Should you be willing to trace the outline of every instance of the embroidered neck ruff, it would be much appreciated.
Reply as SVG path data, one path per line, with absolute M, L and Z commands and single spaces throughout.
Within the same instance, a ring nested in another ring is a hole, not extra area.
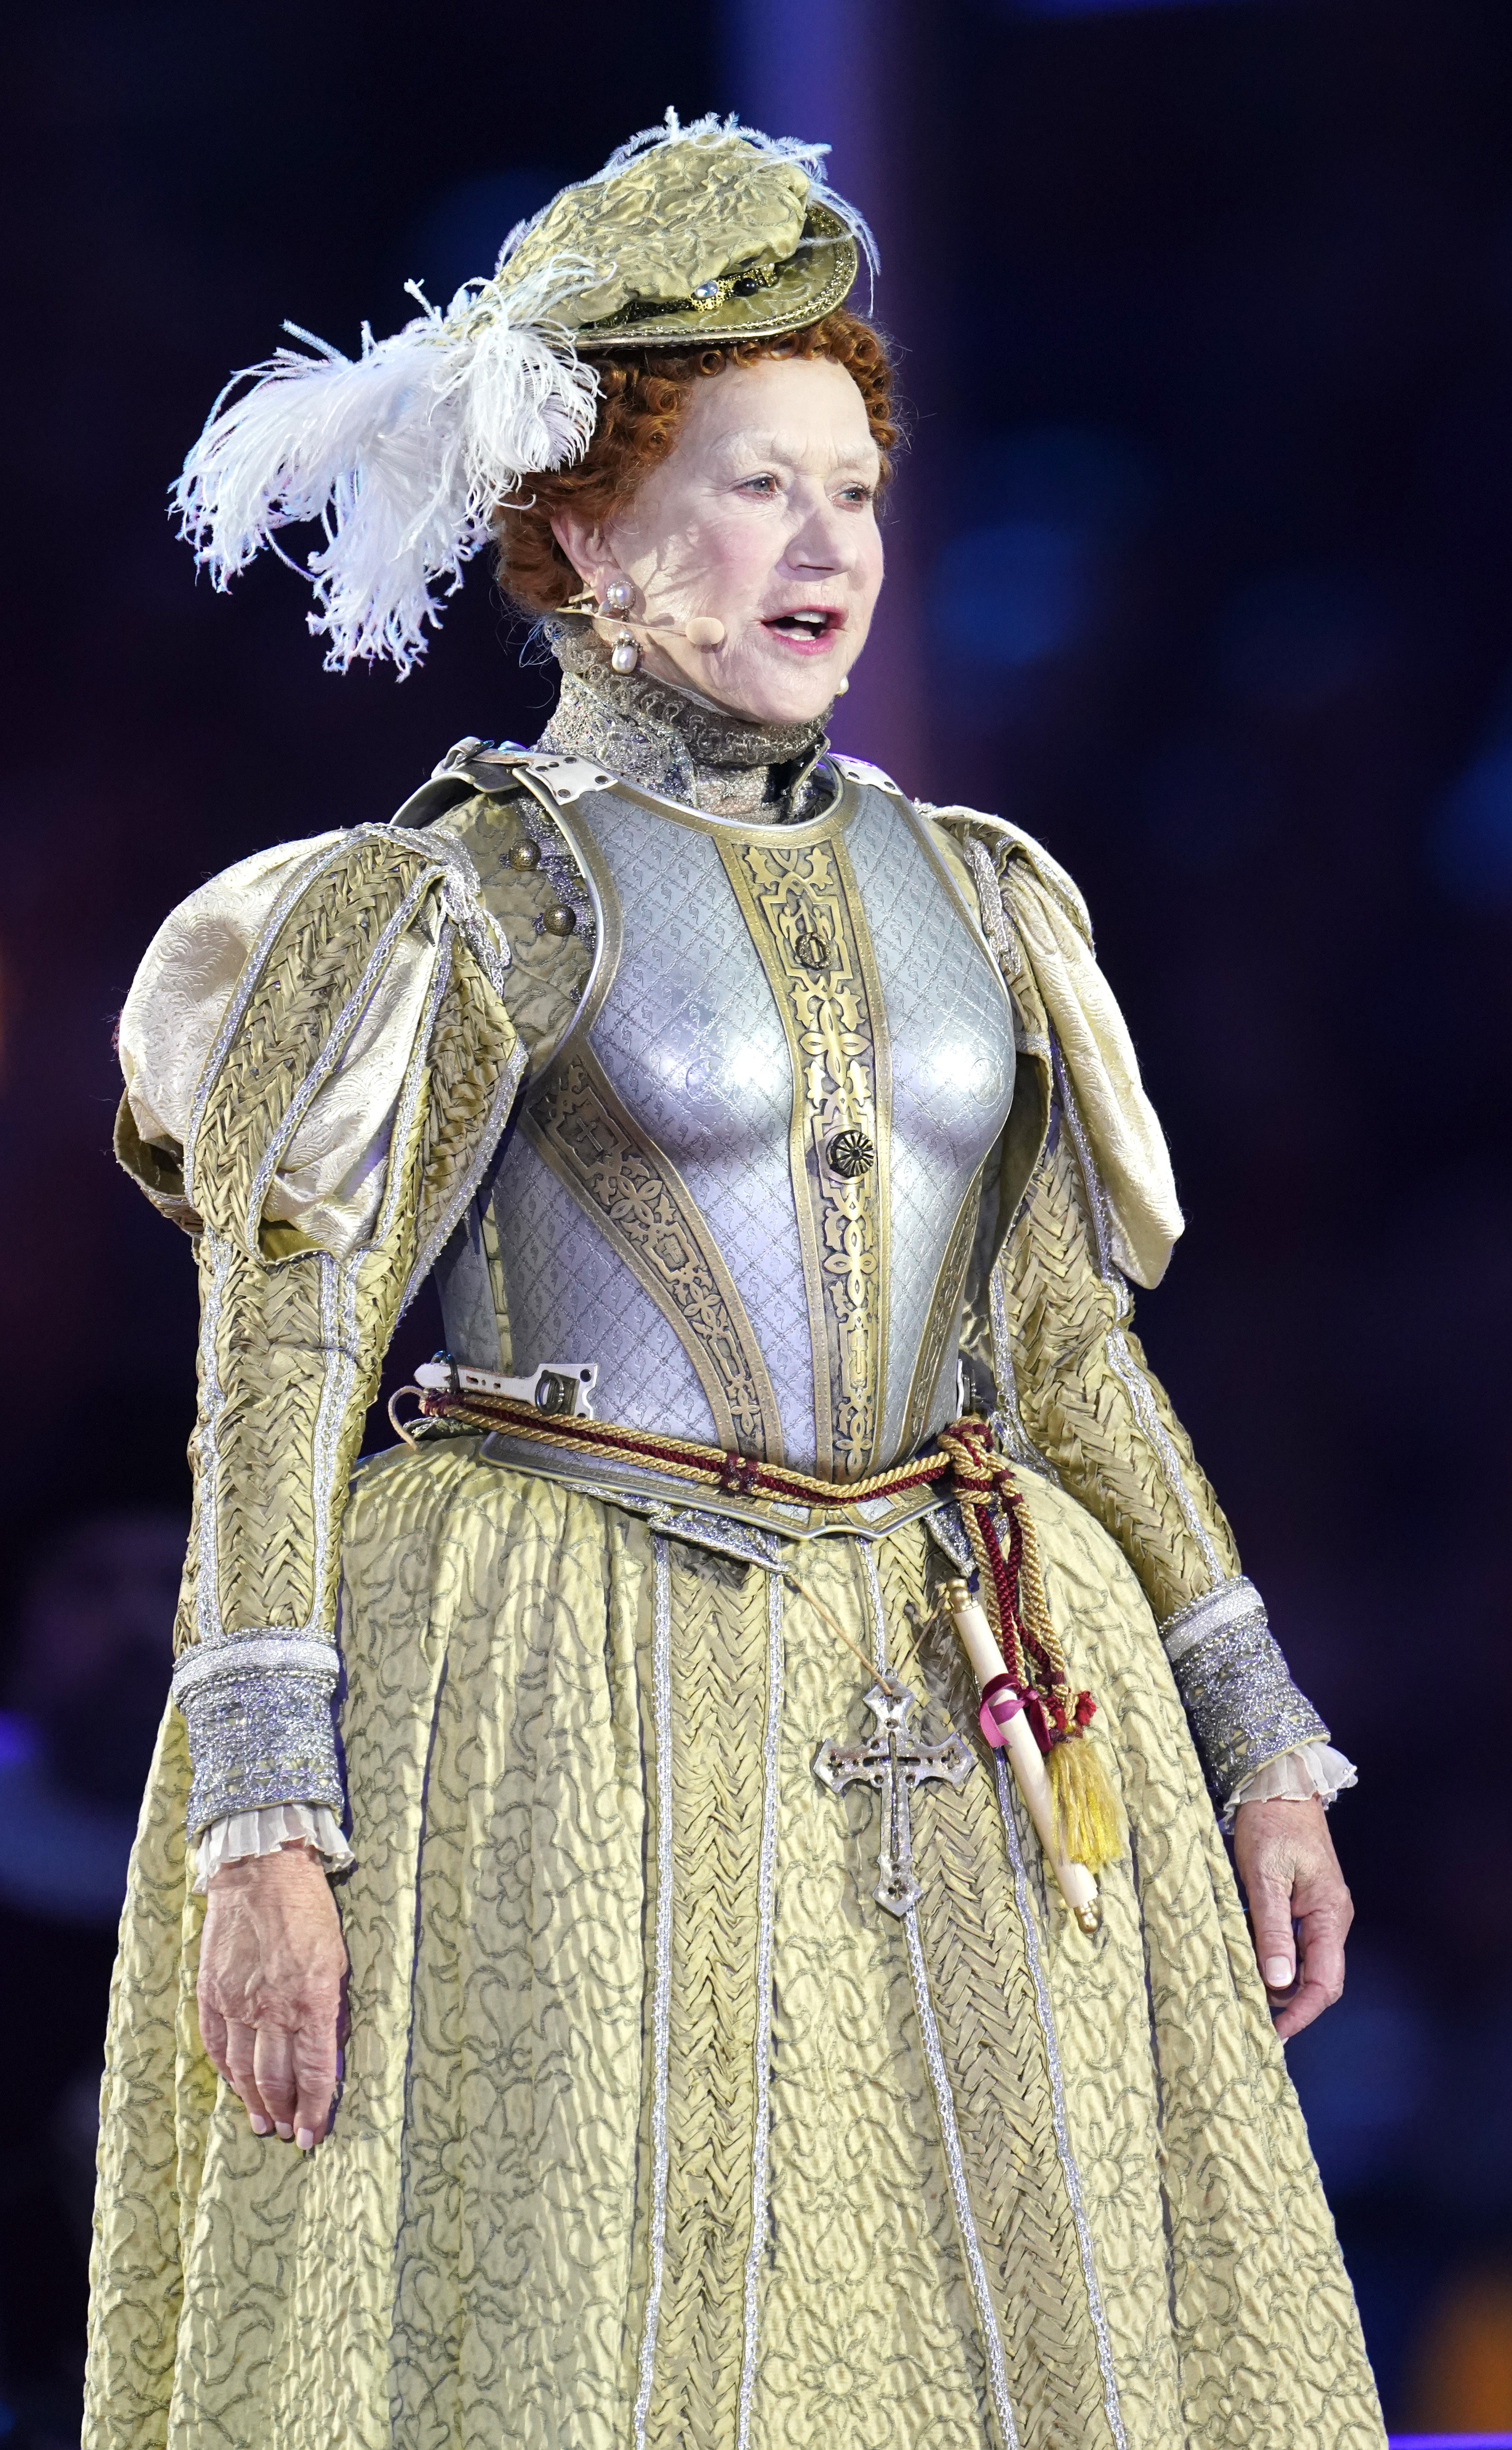
M 765 814 L 766 822 L 795 822 L 817 813 L 826 795 L 827 782 L 813 769 L 827 744 L 822 720 L 800 725 L 756 724 L 714 707 L 691 692 L 640 672 L 625 675 L 612 671 L 608 651 L 587 622 L 552 620 L 545 631 L 564 675 L 558 706 L 537 745 L 552 754 L 588 756 L 643 788 L 715 815 Z

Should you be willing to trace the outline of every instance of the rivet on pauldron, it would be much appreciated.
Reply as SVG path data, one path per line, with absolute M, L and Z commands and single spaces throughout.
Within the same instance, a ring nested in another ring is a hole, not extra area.
M 547 910 L 543 917 L 542 924 L 546 931 L 555 936 L 566 937 L 572 932 L 576 924 L 576 913 L 567 904 L 555 904 Z
M 509 853 L 509 864 L 512 868 L 523 871 L 532 870 L 539 865 L 541 855 L 539 846 L 528 837 L 516 844 Z
M 830 1142 L 825 1152 L 827 1161 L 832 1170 L 845 1179 L 854 1179 L 870 1171 L 876 1160 L 875 1147 L 869 1137 L 860 1130 L 847 1130 L 837 1135 Z
M 815 931 L 805 931 L 797 938 L 794 947 L 796 958 L 802 966 L 814 970 L 827 968 L 830 964 L 830 947 L 825 939 Z

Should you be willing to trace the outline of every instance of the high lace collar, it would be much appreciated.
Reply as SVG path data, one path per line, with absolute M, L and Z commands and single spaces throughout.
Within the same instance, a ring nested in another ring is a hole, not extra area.
M 815 770 L 827 744 L 822 719 L 801 725 L 757 724 L 727 712 L 689 691 L 641 672 L 614 673 L 608 650 L 587 621 L 555 618 L 544 626 L 563 675 L 559 703 L 537 746 L 552 754 L 587 757 L 649 790 L 715 815 L 752 815 L 766 823 L 799 822 L 821 811 L 833 790 L 830 777 Z

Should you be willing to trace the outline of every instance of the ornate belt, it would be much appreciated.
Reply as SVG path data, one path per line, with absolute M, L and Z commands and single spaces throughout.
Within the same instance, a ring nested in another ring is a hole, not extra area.
M 483 1432 L 494 1459 L 602 1488 L 606 1495 L 651 1494 L 660 1529 L 675 1533 L 679 1526 L 665 1499 L 761 1523 L 767 1531 L 812 1537 L 825 1529 L 889 1530 L 928 1506 L 956 1501 L 976 1565 L 976 1602 L 963 1582 L 952 1585 L 950 1607 L 981 1685 L 981 1726 L 989 1744 L 1012 1749 L 1022 1724 L 1033 1732 L 1027 1760 L 1013 1763 L 1058 1879 L 1083 1929 L 1096 1927 L 1095 1873 L 1120 1851 L 1119 1815 L 1102 1765 L 1083 1740 L 1096 1706 L 1090 1692 L 1074 1690 L 1046 1604 L 1033 1521 L 1008 1462 L 997 1451 L 988 1421 L 966 1416 L 939 1433 L 933 1451 L 844 1485 L 697 1442 L 611 1424 L 568 1408 L 567 1376 L 564 1372 L 561 1404 L 490 1391 L 476 1383 L 484 1373 L 432 1364 L 416 1393 L 422 1417 Z M 1048 1769 L 1034 1770 L 1037 1747 Z M 568 1457 L 581 1468 L 563 1471 Z
M 1033 1524 L 1010 1465 L 997 1450 L 986 1420 L 965 1417 L 940 1432 L 933 1450 L 856 1481 L 838 1483 L 734 1452 L 566 1411 L 543 1414 L 537 1403 L 464 1387 L 455 1371 L 451 1387 L 416 1387 L 421 1417 L 485 1433 L 497 1458 L 529 1466 L 533 1452 L 579 1459 L 573 1479 L 610 1481 L 628 1475 L 656 1482 L 691 1504 L 714 1504 L 792 1536 L 811 1536 L 820 1528 L 887 1530 L 930 1505 L 955 1499 L 972 1549 L 980 1598 L 1002 1657 L 1002 1674 L 1019 1699 L 1044 1754 L 1051 1754 L 1085 1730 L 1095 1706 L 1089 1692 L 1074 1692 L 1046 1605 Z M 1008 1527 L 1006 1550 L 999 1536 L 998 1520 Z
M 933 1495 L 938 1484 L 950 1482 L 955 1468 L 947 1444 L 962 1429 L 979 1439 L 995 1470 L 1008 1468 L 994 1453 L 986 1423 L 974 1420 L 941 1433 L 940 1449 L 862 1479 L 839 1483 L 688 1440 L 600 1421 L 589 1414 L 544 1407 L 541 1402 L 482 1390 L 460 1382 L 483 1373 L 453 1373 L 459 1383 L 448 1388 L 417 1386 L 420 1415 L 535 1447 L 559 1449 L 612 1466 L 644 1468 L 692 1494 L 837 1517 L 867 1507 L 883 1514 L 915 1494 Z M 939 1489 L 939 1497 L 959 1494 L 954 1486 Z

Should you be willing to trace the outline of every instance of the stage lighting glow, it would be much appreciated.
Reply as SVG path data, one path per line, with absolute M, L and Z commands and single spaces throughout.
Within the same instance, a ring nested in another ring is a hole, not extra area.
M 1156 10 L 1168 10 L 1207 6 L 1258 6 L 1261 0 L 1006 0 L 1004 13 L 1040 17 L 1077 18 L 1110 14 L 1127 14 Z

